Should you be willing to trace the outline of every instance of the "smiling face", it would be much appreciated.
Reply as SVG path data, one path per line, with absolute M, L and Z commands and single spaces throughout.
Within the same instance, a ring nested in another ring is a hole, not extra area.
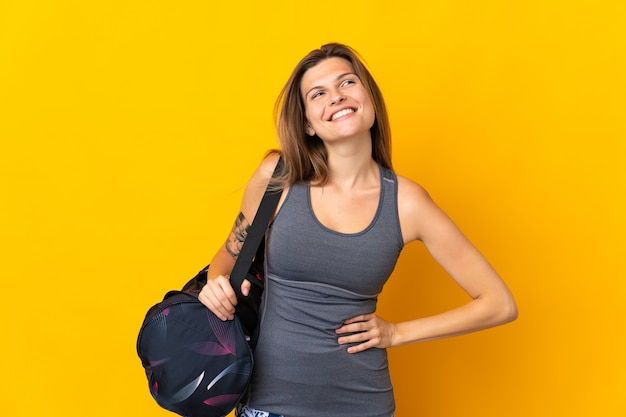
M 300 90 L 305 104 L 306 126 L 307 134 L 311 136 L 316 135 L 324 141 L 332 141 L 343 138 L 362 137 L 371 138 L 370 131 L 375 119 L 375 113 L 371 98 L 362 82 L 356 74 L 350 62 L 342 58 L 332 57 L 322 61 L 305 72 L 301 81 Z

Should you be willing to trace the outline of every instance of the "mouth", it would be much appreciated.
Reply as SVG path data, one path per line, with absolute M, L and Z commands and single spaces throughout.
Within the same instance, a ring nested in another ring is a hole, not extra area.
M 332 114 L 329 120 L 332 121 L 345 116 L 351 113 L 354 113 L 356 110 L 352 108 L 347 108 L 340 110 Z

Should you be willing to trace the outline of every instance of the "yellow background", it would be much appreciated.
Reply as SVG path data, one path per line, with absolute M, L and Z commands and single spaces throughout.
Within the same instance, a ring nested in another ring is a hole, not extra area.
M 394 137 L 395 170 L 424 185 L 502 274 L 518 299 L 521 317 L 513 324 L 468 336 L 393 349 L 390 355 L 400 417 L 513 416 L 626 416 L 625 254 L 626 12 L 623 1 L 592 0 L 464 1 L 241 1 L 237 2 L 137 0 L 4 0 L 0 2 L 0 187 L 1 273 L 0 414 L 7 417 L 54 416 L 170 416 L 153 402 L 134 346 L 144 311 L 168 290 L 180 286 L 210 259 L 232 225 L 245 182 L 266 149 L 276 146 L 272 116 L 273 101 L 299 58 L 322 43 L 340 40 L 363 53 L 388 101 Z M 407 247 L 379 305 L 381 315 L 398 321 L 440 311 L 467 300 L 417 243 Z

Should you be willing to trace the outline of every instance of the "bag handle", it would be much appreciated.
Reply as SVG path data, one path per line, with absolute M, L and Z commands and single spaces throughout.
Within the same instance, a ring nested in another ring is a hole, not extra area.
M 271 179 L 266 189 L 257 212 L 254 218 L 243 244 L 241 251 L 237 257 L 236 261 L 230 276 L 230 282 L 238 297 L 242 297 L 241 291 L 241 287 L 251 266 L 254 257 L 260 245 L 279 200 L 283 190 L 270 190 Z M 281 155 L 272 176 L 272 179 L 277 177 L 282 168 L 283 162 Z

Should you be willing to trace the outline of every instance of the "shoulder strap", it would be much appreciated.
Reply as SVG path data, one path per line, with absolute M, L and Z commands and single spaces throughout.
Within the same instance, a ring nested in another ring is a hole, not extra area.
M 269 184 L 266 189 L 257 212 L 254 218 L 244 242 L 240 253 L 237 258 L 230 276 L 231 285 L 239 295 L 241 286 L 251 265 L 256 252 L 263 238 L 281 195 L 282 190 L 270 190 Z M 281 157 L 278 162 L 271 178 L 275 178 L 281 170 L 283 162 Z

